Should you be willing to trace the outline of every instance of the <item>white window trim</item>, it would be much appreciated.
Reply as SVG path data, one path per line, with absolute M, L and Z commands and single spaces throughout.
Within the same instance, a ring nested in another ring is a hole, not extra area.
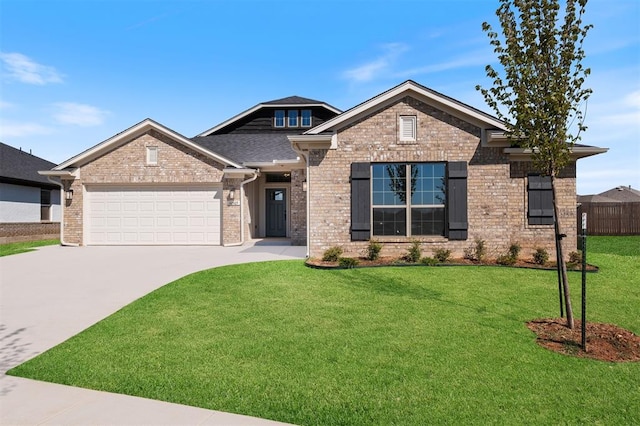
M 308 109 L 304 109 L 304 110 L 301 110 L 300 117 L 300 127 L 303 127 L 308 128 L 312 127 L 312 116 L 313 118 L 312 110 Z M 304 122 L 303 118 L 305 110 L 306 111 L 310 112 L 309 113 L 309 124 L 305 125 Z
M 288 118 L 285 110 L 275 110 L 274 115 L 274 127 L 277 128 L 282 128 L 286 127 L 286 125 Z M 282 112 L 283 116 L 282 117 L 282 125 L 278 125 L 278 118 L 277 116 L 278 112 Z
M 417 137 L 417 116 L 414 115 L 410 116 L 399 116 L 399 140 L 404 141 L 411 142 L 416 141 Z
M 292 127 L 290 128 L 299 127 L 299 114 L 298 110 L 287 110 L 286 120 L 287 124 L 287 127 Z M 291 120 L 295 118 L 295 124 L 291 124 Z M 290 114 L 294 114 L 293 116 Z
M 156 146 L 147 146 L 146 149 L 146 164 L 150 166 L 156 166 L 158 163 L 158 147 Z

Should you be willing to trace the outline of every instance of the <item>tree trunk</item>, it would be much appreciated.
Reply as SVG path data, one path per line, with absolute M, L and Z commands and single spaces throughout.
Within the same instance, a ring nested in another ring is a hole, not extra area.
M 567 320 L 567 328 L 574 329 L 574 323 L 573 312 L 571 303 L 569 286 L 565 261 L 564 260 L 562 244 L 562 236 L 560 228 L 555 183 L 555 173 L 551 173 L 551 181 L 553 201 L 555 237 L 557 242 L 556 246 L 558 263 L 557 264 L 558 272 L 562 279 L 562 287 L 564 291 L 565 308 Z

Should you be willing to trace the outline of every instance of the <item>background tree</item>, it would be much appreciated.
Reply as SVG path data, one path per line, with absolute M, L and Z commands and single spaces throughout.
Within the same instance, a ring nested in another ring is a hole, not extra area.
M 562 249 L 555 181 L 560 171 L 570 163 L 570 151 L 585 129 L 582 109 L 591 93 L 591 89 L 582 89 L 583 84 L 590 71 L 581 64 L 585 54 L 582 45 L 591 25 L 584 25 L 582 20 L 587 0 L 564 0 L 565 12 L 560 16 L 560 0 L 500 0 L 500 5 L 496 12 L 502 29 L 502 38 L 487 22 L 483 23 L 483 30 L 487 33 L 502 68 L 500 73 L 489 64 L 486 68 L 487 76 L 493 80 L 493 87 L 487 89 L 477 86 L 488 104 L 507 125 L 507 134 L 513 145 L 531 150 L 534 167 L 544 175 L 550 177 L 553 197 L 555 232 L 559 282 L 564 293 L 568 327 L 573 328 L 574 322 L 566 270 Z

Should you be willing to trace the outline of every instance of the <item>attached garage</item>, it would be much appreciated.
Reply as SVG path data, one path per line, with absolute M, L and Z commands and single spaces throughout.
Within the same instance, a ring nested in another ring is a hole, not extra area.
M 90 245 L 221 245 L 221 207 L 222 187 L 199 186 L 87 186 L 85 194 L 85 244 Z

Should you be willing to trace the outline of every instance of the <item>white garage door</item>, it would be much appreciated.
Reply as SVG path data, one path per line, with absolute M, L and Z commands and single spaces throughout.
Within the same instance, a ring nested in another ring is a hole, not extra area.
M 196 187 L 153 187 L 87 187 L 87 207 L 85 211 L 87 244 L 100 245 L 220 245 L 221 209 L 221 189 Z

